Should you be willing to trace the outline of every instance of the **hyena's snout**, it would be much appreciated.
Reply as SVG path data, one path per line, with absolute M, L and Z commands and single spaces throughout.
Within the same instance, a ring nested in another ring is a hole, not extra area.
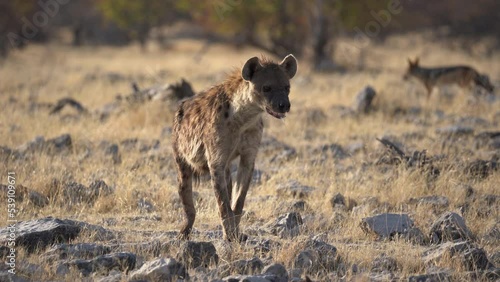
M 285 118 L 287 112 L 289 112 L 291 107 L 290 102 L 287 96 L 283 97 L 277 97 L 269 101 L 267 106 L 266 107 L 266 112 L 276 118 L 280 119 Z
M 291 105 L 289 100 L 287 97 L 283 97 L 283 98 L 274 99 L 271 103 L 273 110 L 279 113 L 286 113 L 290 111 Z
M 290 110 L 290 101 L 288 99 L 284 99 L 277 102 L 275 103 L 278 105 L 273 106 L 276 110 L 277 112 L 282 113 L 288 113 Z

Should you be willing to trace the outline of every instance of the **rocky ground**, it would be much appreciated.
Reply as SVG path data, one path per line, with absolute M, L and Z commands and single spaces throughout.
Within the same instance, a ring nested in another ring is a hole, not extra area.
M 9 58 L 0 67 L 1 86 L 0 143 L 2 210 L 6 211 L 9 191 L 8 172 L 15 174 L 15 211 L 12 218 L 6 212 L 1 215 L 0 254 L 5 261 L 10 260 L 9 238 L 14 238 L 16 255 L 15 276 L 9 273 L 10 265 L 0 267 L 0 281 L 250 281 L 495 281 L 500 279 L 500 109 L 499 98 L 447 86 L 425 101 L 425 89 L 416 83 L 401 81 L 406 57 L 439 46 L 414 44 L 404 55 L 400 50 L 408 38 L 389 38 L 384 46 L 370 46 L 362 69 L 353 68 L 329 73 L 314 73 L 303 67 L 292 84 L 292 111 L 283 123 L 266 117 L 266 128 L 242 222 L 242 231 L 249 236 L 244 243 L 223 242 L 214 196 L 206 178 L 202 178 L 194 191 L 198 214 L 191 242 L 175 240 L 183 215 L 176 189 L 176 178 L 170 145 L 171 121 L 177 101 L 222 79 L 225 72 L 258 51 L 252 49 L 234 50 L 229 47 L 214 45 L 199 63 L 190 54 L 203 44 L 184 40 L 166 51 L 156 50 L 142 55 L 132 47 L 124 49 L 73 50 L 63 46 L 52 48 L 33 46 Z M 436 65 L 454 60 L 471 64 L 487 73 L 499 88 L 499 51 L 488 57 L 454 50 L 446 53 L 424 56 L 421 61 Z M 14 226 L 10 226 L 9 218 L 18 220 Z

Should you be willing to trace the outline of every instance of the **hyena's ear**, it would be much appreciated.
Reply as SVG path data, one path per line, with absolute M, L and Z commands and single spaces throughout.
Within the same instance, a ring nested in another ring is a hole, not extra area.
M 408 64 L 411 66 L 413 66 L 413 63 L 410 58 L 407 58 Z
M 415 66 L 418 66 L 419 64 L 419 57 L 416 57 L 414 63 Z
M 259 58 L 257 57 L 253 57 L 246 62 L 242 69 L 242 78 L 250 82 L 255 73 L 256 72 L 262 67 L 259 61 Z
M 285 70 L 287 74 L 290 79 L 294 77 L 297 71 L 298 67 L 297 61 L 295 57 L 291 54 L 290 54 L 286 56 L 280 64 Z

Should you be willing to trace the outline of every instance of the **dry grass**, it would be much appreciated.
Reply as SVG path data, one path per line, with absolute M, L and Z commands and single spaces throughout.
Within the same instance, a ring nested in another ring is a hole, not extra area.
M 498 84 L 500 73 L 500 51 L 488 57 L 473 56 L 458 50 L 447 50 L 445 42 L 423 42 L 417 34 L 412 36 L 417 44 L 408 44 L 409 38 L 402 36 L 390 38 L 385 45 L 367 46 L 363 71 L 351 70 L 345 73 L 314 73 L 302 66 L 292 88 L 292 111 L 283 123 L 266 117 L 266 134 L 297 149 L 298 157 L 281 164 L 269 164 L 270 156 L 259 154 L 257 166 L 269 177 L 260 184 L 251 186 L 242 228 L 267 222 L 282 212 L 280 203 L 293 203 L 293 198 L 276 198 L 276 186 L 290 178 L 317 188 L 306 200 L 309 207 L 302 215 L 308 218 L 302 237 L 325 234 L 327 241 L 336 246 L 347 270 L 347 278 L 352 277 L 351 265 L 355 264 L 361 269 L 369 269 L 372 259 L 383 253 L 394 257 L 399 263 L 398 274 L 402 276 L 426 272 L 420 258 L 423 248 L 404 242 L 379 242 L 363 233 L 359 226 L 360 219 L 371 214 L 371 210 L 341 212 L 337 219 L 328 200 L 338 192 L 360 203 L 368 196 L 377 197 L 380 203 L 387 203 L 391 212 L 408 212 L 425 234 L 434 219 L 445 210 L 454 210 L 464 203 L 464 196 L 455 189 L 460 184 L 471 184 L 477 195 L 499 194 L 500 173 L 495 173 L 481 182 L 468 179 L 455 163 L 490 157 L 492 152 L 474 149 L 472 139 L 467 137 L 452 146 L 442 146 L 445 137 L 435 134 L 436 128 L 451 124 L 454 118 L 472 116 L 487 120 L 489 125 L 478 127 L 476 132 L 499 129 L 499 102 L 487 102 L 486 98 L 474 98 L 466 91 L 451 87 L 444 90 L 456 94 L 448 101 L 440 91 L 426 101 L 423 87 L 415 82 L 405 82 L 401 79 L 406 67 L 406 58 L 419 55 L 423 65 L 469 64 L 486 73 Z M 162 135 L 163 129 L 171 125 L 172 111 L 163 102 L 153 102 L 131 109 L 104 122 L 92 117 L 69 121 L 58 115 L 50 116 L 45 108 L 29 110 L 30 102 L 51 103 L 62 97 L 73 97 L 91 110 L 113 101 L 116 94 L 129 94 L 131 79 L 143 86 L 158 83 L 174 82 L 183 77 L 192 82 L 195 90 L 201 90 L 221 80 L 225 73 L 261 51 L 248 48 L 237 50 L 215 43 L 201 59 L 193 55 L 203 46 L 201 42 L 184 40 L 172 44 L 171 49 L 140 53 L 138 46 L 122 48 L 72 48 L 56 45 L 39 46 L 31 45 L 23 52 L 15 53 L 0 65 L 0 102 L 3 106 L 0 116 L 0 145 L 15 148 L 39 136 L 50 138 L 70 133 L 74 144 L 72 153 L 61 156 L 50 156 L 43 153 L 37 154 L 29 161 L 13 161 L 0 164 L 1 177 L 8 171 L 16 171 L 18 183 L 48 196 L 52 179 L 71 180 L 87 185 L 93 180 L 101 179 L 116 189 L 113 195 L 99 198 L 94 205 L 64 206 L 55 198 L 45 209 L 22 203 L 18 220 L 25 220 L 47 216 L 72 218 L 104 226 L 117 231 L 125 231 L 120 239 L 125 242 L 150 240 L 151 233 L 157 236 L 168 230 L 177 230 L 182 222 L 182 210 L 177 197 L 175 175 L 168 134 Z M 408 153 L 426 148 L 429 156 L 447 154 L 440 177 L 430 186 L 421 172 L 401 167 L 384 171 L 372 164 L 383 150 L 374 138 L 393 135 L 403 142 Z M 160 148 L 153 152 L 142 153 L 137 150 L 121 150 L 122 164 L 115 165 L 96 150 L 89 158 L 83 158 L 85 146 L 97 147 L 103 139 L 116 144 L 131 138 L 146 140 L 160 140 Z M 196 230 L 206 231 L 219 229 L 219 220 L 212 189 L 204 182 L 196 189 L 198 193 Z M 351 106 L 356 92 L 369 83 L 376 89 L 375 112 L 355 118 L 341 116 L 336 105 Z M 322 156 L 312 156 L 309 148 L 334 143 L 346 147 L 355 142 L 363 143 L 363 150 L 342 161 L 330 158 L 319 164 L 312 161 Z M 468 226 L 480 238 L 500 219 L 498 206 L 489 216 L 478 216 L 479 206 L 472 205 L 465 216 Z M 282 247 L 272 251 L 274 261 L 281 262 L 290 268 L 299 246 L 297 241 L 282 239 Z M 409 198 L 438 194 L 449 198 L 450 203 L 447 209 L 407 205 Z M 137 221 L 131 218 L 146 214 L 136 207 L 139 196 L 153 202 L 155 215 L 162 219 Z M 328 118 L 314 125 L 306 116 L 311 109 L 321 109 Z M 421 112 L 410 118 L 393 114 L 396 108 L 408 109 L 421 106 Z M 233 245 L 233 252 L 228 260 L 253 256 L 246 250 Z M 102 73 L 116 72 L 128 78 L 114 83 L 102 78 Z M 499 245 L 483 245 L 489 254 L 500 251 Z M 340 62 L 355 63 L 357 58 L 337 57 Z M 407 133 L 415 133 L 422 138 L 402 138 Z M 106 226 L 105 221 L 111 218 L 116 219 L 116 225 Z M 435 115 L 438 109 L 446 118 L 441 120 Z M 442 267 L 451 268 L 454 264 L 444 262 Z M 62 115 L 72 115 L 73 111 L 67 109 Z M 94 81 L 85 78 L 92 75 L 98 76 Z M 36 263 L 36 257 L 28 257 L 28 261 Z M 5 223 L 5 213 L 1 213 L 0 220 Z

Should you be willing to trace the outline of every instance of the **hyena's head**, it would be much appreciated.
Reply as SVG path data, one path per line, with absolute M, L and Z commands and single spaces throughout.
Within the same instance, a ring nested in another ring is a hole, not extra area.
M 404 80 L 408 80 L 415 72 L 419 67 L 419 59 L 418 57 L 413 61 L 408 58 L 408 64 L 409 64 L 406 72 L 403 77 Z
M 296 58 L 290 54 L 284 58 L 282 62 L 278 64 L 265 59 L 260 60 L 257 56 L 248 60 L 242 69 L 242 78 L 253 84 L 255 99 L 261 108 L 274 117 L 279 119 L 284 118 L 287 112 L 289 112 L 291 107 L 289 99 L 290 87 L 290 80 L 295 76 L 298 67 Z

